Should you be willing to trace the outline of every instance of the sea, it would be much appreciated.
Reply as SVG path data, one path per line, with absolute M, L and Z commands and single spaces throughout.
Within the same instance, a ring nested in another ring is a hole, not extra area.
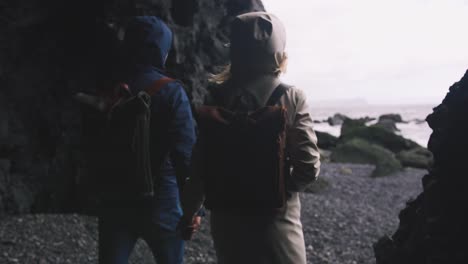
M 385 114 L 400 114 L 406 123 L 396 123 L 397 127 L 400 131 L 396 133 L 416 142 L 422 146 L 427 147 L 427 143 L 432 132 L 425 119 L 433 110 L 436 104 L 394 105 L 375 105 L 371 104 L 359 105 L 344 105 L 322 106 L 317 106 L 311 107 L 312 118 L 316 121 L 322 121 L 322 122 L 314 124 L 314 129 L 322 132 L 326 132 L 335 136 L 339 136 L 341 127 L 339 126 L 330 126 L 325 120 L 337 113 L 345 115 L 351 118 L 371 117 L 378 119 L 379 116 Z M 377 121 L 368 122 L 368 125 L 371 125 Z

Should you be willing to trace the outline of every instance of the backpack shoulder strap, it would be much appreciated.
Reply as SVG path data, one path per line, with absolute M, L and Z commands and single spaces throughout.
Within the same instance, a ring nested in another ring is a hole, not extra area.
M 146 87 L 145 91 L 148 95 L 152 96 L 159 92 L 165 85 L 171 82 L 174 82 L 175 80 L 171 78 L 167 77 L 163 77 L 163 78 L 157 80 L 151 85 L 147 88 Z
M 281 83 L 273 92 L 268 101 L 266 105 L 267 106 L 274 106 L 284 94 L 286 91 L 290 89 L 290 86 L 283 83 Z

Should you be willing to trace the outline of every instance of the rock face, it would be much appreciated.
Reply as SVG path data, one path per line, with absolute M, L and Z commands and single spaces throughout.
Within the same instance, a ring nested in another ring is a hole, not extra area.
M 216 66 L 228 64 L 228 51 L 223 44 L 227 42 L 229 20 L 239 13 L 265 9 L 259 0 L 244 1 L 238 0 L 202 0 L 198 1 L 180 0 L 128 0 L 82 1 L 34 0 L 8 1 L 0 3 L 0 122 L 0 213 L 47 212 L 67 212 L 75 210 L 76 198 L 76 184 L 80 171 L 80 113 L 72 95 L 78 91 L 95 89 L 100 76 L 112 71 L 112 66 L 118 58 L 114 55 L 118 45 L 119 31 L 125 23 L 125 16 L 134 14 L 145 15 L 158 15 L 166 21 L 174 32 L 173 50 L 168 59 L 167 70 L 170 75 L 180 79 L 185 83 L 188 94 L 195 104 L 202 102 L 206 90 L 208 73 L 214 71 Z
M 354 119 L 346 118 L 343 122 L 341 128 L 340 135 L 343 135 L 347 134 L 355 129 L 359 128 L 366 127 L 366 121 L 362 119 Z
M 466 240 L 468 236 L 468 181 L 466 164 L 468 143 L 468 71 L 461 80 L 453 85 L 443 102 L 427 118 L 428 123 L 433 130 L 428 146 L 434 157 L 434 163 L 428 174 L 423 179 L 423 192 L 400 213 L 400 225 L 394 236 L 382 238 L 375 246 L 375 252 L 378 264 L 395 264 L 468 263 L 468 252 L 466 248 Z

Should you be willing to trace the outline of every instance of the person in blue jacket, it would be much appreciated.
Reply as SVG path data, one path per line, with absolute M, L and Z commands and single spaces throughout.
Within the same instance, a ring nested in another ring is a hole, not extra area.
M 179 197 L 179 189 L 188 175 L 191 154 L 196 138 L 190 103 L 182 85 L 174 80 L 165 84 L 151 99 L 151 153 L 152 161 L 161 165 L 159 171 L 154 172 L 158 175 L 157 189 L 154 197 L 138 202 L 134 201 L 107 208 L 102 212 L 99 218 L 99 264 L 119 264 L 127 263 L 136 241 L 140 238 L 144 239 L 149 246 L 158 264 L 178 264 L 183 262 L 184 244 L 182 237 L 175 229 L 182 215 Z M 132 93 L 136 94 L 140 91 L 152 85 L 157 81 L 166 77 L 164 73 L 164 66 L 172 43 L 172 34 L 169 28 L 158 17 L 134 17 L 128 23 L 123 41 L 123 51 L 126 58 L 121 76 L 116 76 L 122 81 L 127 83 Z M 193 225 L 186 228 L 193 231 L 199 226 L 200 217 L 195 217 Z

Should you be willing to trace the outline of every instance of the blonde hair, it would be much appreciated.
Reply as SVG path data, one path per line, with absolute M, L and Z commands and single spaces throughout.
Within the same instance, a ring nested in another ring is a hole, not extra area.
M 275 61 L 275 65 L 276 64 L 271 73 L 277 76 L 278 76 L 287 71 L 288 58 L 286 51 L 281 53 L 275 53 L 274 57 Z M 222 68 L 221 72 L 220 72 L 216 74 L 211 74 L 209 79 L 208 80 L 213 83 L 220 84 L 222 84 L 232 78 L 231 65 L 230 63 Z

